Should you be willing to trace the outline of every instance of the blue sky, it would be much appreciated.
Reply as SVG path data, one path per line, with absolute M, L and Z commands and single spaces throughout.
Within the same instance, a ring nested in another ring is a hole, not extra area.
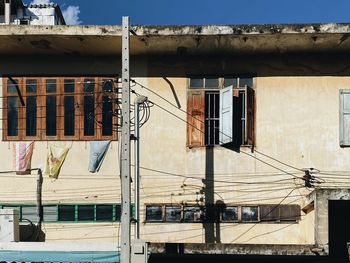
M 132 24 L 160 25 L 193 24 L 252 24 L 275 23 L 311 23 L 334 22 L 350 22 L 350 0 L 99 0 L 95 1 L 91 0 L 52 0 L 60 4 L 63 10 L 70 6 L 77 7 L 75 10 L 66 10 L 67 15 L 76 16 L 72 21 L 81 21 L 81 24 L 96 24 L 100 25 L 121 24 L 121 18 L 124 14 L 130 16 Z M 35 1 L 49 1 L 47 0 L 32 0 Z

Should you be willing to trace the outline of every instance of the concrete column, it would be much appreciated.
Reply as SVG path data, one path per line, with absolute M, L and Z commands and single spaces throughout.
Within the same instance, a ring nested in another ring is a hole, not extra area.
M 11 0 L 4 0 L 5 12 L 5 24 L 9 25 L 10 24 L 11 10 Z

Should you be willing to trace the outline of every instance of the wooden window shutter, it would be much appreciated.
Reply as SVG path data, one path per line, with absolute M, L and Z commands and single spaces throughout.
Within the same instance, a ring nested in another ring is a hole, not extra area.
M 275 221 L 279 220 L 279 206 L 277 205 L 261 205 L 259 206 L 260 212 L 260 220 L 263 221 Z
M 280 220 L 283 221 L 296 221 L 300 220 L 301 214 L 301 209 L 299 205 L 281 205 L 280 208 Z
M 220 90 L 220 131 L 219 135 L 220 141 L 220 145 L 222 145 L 233 142 L 233 86 L 229 86 Z
M 340 117 L 339 121 L 340 127 L 340 133 L 339 131 L 340 139 L 340 145 L 341 147 L 345 147 L 350 146 L 350 90 L 340 90 L 340 111 L 339 109 Z
M 254 113 L 255 95 L 255 91 L 251 88 L 247 86 L 246 85 L 245 92 L 245 103 L 246 107 L 245 116 L 245 125 L 244 144 L 249 145 L 254 145 L 254 121 L 255 123 L 254 117 Z
M 192 147 L 204 146 L 204 118 L 205 102 L 204 97 L 205 99 L 204 91 L 189 91 L 187 101 L 187 140 L 187 146 L 191 148 Z

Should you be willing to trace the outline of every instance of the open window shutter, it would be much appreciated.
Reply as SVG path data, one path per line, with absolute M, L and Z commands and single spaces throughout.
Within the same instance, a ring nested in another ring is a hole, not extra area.
M 343 147 L 350 146 L 350 90 L 341 90 L 340 93 L 340 146 Z
M 204 146 L 204 96 L 204 91 L 189 91 L 188 94 L 187 113 L 188 111 L 187 121 L 188 119 L 187 130 L 187 143 L 188 147 Z
M 220 140 L 220 145 L 222 145 L 233 142 L 233 86 L 229 86 L 220 90 L 220 132 L 219 136 Z
M 245 125 L 244 144 L 249 145 L 254 145 L 254 109 L 255 91 L 251 88 L 247 86 L 246 85 L 245 92 L 245 103 L 246 107 L 245 114 Z

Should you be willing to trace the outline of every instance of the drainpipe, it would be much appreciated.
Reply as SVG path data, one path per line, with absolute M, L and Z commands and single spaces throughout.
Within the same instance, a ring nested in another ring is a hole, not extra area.
M 36 240 L 34 241 L 39 241 L 40 234 L 43 218 L 42 196 L 42 189 L 43 179 L 42 170 L 38 168 L 37 185 L 36 197 L 37 205 L 37 233 Z
M 5 9 L 5 24 L 9 25 L 10 24 L 11 10 L 11 0 L 4 0 L 5 4 L 4 3 Z
M 135 226 L 134 237 L 135 239 L 139 239 L 140 227 L 140 165 L 139 167 L 140 153 L 139 145 L 140 139 L 140 128 L 139 105 L 142 104 L 148 100 L 148 98 L 144 96 L 137 96 L 134 102 L 135 107 L 134 111 L 135 115 L 135 126 L 134 159 L 134 178 L 135 186 L 134 184 L 135 212 Z

